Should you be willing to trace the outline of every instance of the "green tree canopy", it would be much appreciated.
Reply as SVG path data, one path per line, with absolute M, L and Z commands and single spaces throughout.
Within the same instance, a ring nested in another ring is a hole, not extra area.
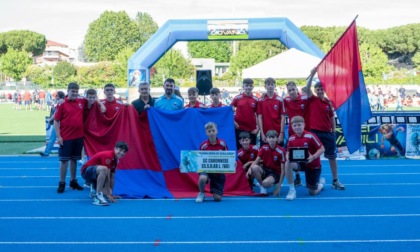
M 103 61 L 114 60 L 117 54 L 123 49 L 127 47 L 135 47 L 140 41 L 137 23 L 129 17 L 125 11 L 116 12 L 110 11 L 105 11 L 99 18 L 90 24 L 84 40 L 84 45 L 85 53 L 89 61 Z
M 267 52 L 263 49 L 250 46 L 246 46 L 244 47 L 240 47 L 239 51 L 231 58 L 230 68 L 229 70 L 232 74 L 232 76 L 240 76 L 242 73 L 242 69 L 250 67 L 265 60 L 266 58 Z
M 139 39 L 138 43 L 134 49 L 135 50 L 136 50 L 144 44 L 158 29 L 158 25 L 153 19 L 150 14 L 146 13 L 138 12 L 135 19 L 136 20 L 139 32 Z
M 57 63 L 53 70 L 54 84 L 54 85 L 62 87 L 66 87 L 68 83 L 72 82 L 77 80 L 76 75 L 76 68 L 71 63 L 63 61 Z
M 33 57 L 42 54 L 45 49 L 46 45 L 46 39 L 44 35 L 32 31 L 24 30 L 15 30 L 7 32 L 0 33 L 0 55 L 5 53 L 11 48 L 20 51 L 24 51 L 32 53 Z
M 7 52 L 0 57 L 0 70 L 1 72 L 17 81 L 21 80 L 23 75 L 26 70 L 27 66 L 31 65 L 33 62 L 32 58 L 28 55 L 28 52 L 15 50 L 15 49 L 10 48 Z
M 187 43 L 187 47 L 188 53 L 192 58 L 214 58 L 216 62 L 222 63 L 229 62 L 230 58 L 232 54 L 232 42 L 228 41 L 195 41 Z
M 27 78 L 29 80 L 45 88 L 49 87 L 51 83 L 53 68 L 54 67 L 48 66 L 43 66 L 43 67 L 35 65 L 29 65 L 26 69 L 26 70 L 24 74 Z

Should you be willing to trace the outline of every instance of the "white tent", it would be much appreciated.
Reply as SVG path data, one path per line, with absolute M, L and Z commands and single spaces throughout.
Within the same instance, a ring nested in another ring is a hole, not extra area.
M 293 48 L 286 51 L 246 69 L 242 69 L 242 78 L 260 78 L 264 79 L 270 77 L 277 79 L 303 79 L 307 78 L 310 74 L 311 69 L 317 66 L 321 60 L 320 58 L 314 56 Z

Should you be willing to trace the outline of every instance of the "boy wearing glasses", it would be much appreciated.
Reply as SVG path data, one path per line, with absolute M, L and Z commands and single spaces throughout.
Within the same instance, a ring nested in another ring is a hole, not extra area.
M 114 84 L 110 83 L 109 83 L 104 86 L 104 91 L 106 98 L 107 99 L 101 100 L 102 104 L 104 104 L 106 108 L 106 112 L 104 113 L 107 118 L 113 118 L 118 111 L 122 109 L 124 105 L 122 101 L 114 97 L 115 93 L 115 88 Z

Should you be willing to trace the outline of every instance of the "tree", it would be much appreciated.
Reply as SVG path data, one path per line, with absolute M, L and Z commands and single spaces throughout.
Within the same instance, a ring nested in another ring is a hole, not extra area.
M 148 13 L 146 13 L 138 12 L 135 19 L 136 20 L 140 35 L 139 34 L 139 39 L 138 43 L 134 49 L 135 50 L 136 50 L 144 44 L 158 29 L 158 25 Z
M 77 77 L 78 81 L 83 87 L 98 88 L 103 88 L 105 83 L 112 83 L 116 84 L 117 74 L 114 64 L 111 62 L 107 62 L 103 61 L 91 66 L 80 67 L 77 72 L 78 76 Z M 119 85 L 121 86 L 126 87 L 126 83 L 123 85 Z
M 32 53 L 32 56 L 36 56 L 42 54 L 45 49 L 46 45 L 46 39 L 44 35 L 34 32 L 26 30 L 16 30 L 7 32 L 0 33 L 0 55 L 7 52 L 8 49 L 14 49 L 20 51 L 24 51 Z
M 382 81 L 382 74 L 390 72 L 391 66 L 387 65 L 388 60 L 387 55 L 377 46 L 365 43 L 359 46 L 359 50 L 361 58 L 362 63 L 363 73 L 365 77 L 366 83 L 378 83 Z
M 76 68 L 70 63 L 68 62 L 62 61 L 57 63 L 53 70 L 54 82 L 55 86 L 63 87 L 67 86 L 68 83 L 73 82 L 77 80 L 76 75 Z
M 185 79 L 189 78 L 193 75 L 194 71 L 194 67 L 182 54 L 180 50 L 172 49 L 164 55 L 154 66 L 156 73 L 151 77 L 151 82 L 153 86 L 159 86 L 163 85 L 163 79 L 168 78 L 181 79 Z
M 216 62 L 222 63 L 229 62 L 230 58 L 232 54 L 232 42 L 224 41 L 195 41 L 193 42 L 189 42 L 187 45 L 188 54 L 193 58 L 214 58 Z
M 128 59 L 134 54 L 134 50 L 131 48 L 124 48 L 126 49 L 121 50 L 116 57 L 113 63 L 116 74 L 116 77 L 115 84 L 118 84 L 120 86 L 126 86 L 128 81 L 127 80 L 127 79 Z
M 85 53 L 89 61 L 103 61 L 114 60 L 117 54 L 123 49 L 127 47 L 133 47 L 138 44 L 140 40 L 139 35 L 138 27 L 135 21 L 131 20 L 127 13 L 124 11 L 117 12 L 109 11 L 105 11 L 99 18 L 90 24 L 84 40 Z
M 24 74 L 27 78 L 29 80 L 43 87 L 44 88 L 48 88 L 50 83 L 52 79 L 53 67 L 49 66 L 43 66 L 43 67 L 35 65 L 29 65 L 26 69 L 26 70 Z
M 230 68 L 229 70 L 232 74 L 234 76 L 240 76 L 242 72 L 242 69 L 250 67 L 265 60 L 266 58 L 266 51 L 260 48 L 256 48 L 251 46 L 245 46 L 247 47 L 240 48 L 240 49 L 236 55 L 232 56 L 230 64 Z
M 33 62 L 32 58 L 29 56 L 27 52 L 15 50 L 10 48 L 11 49 L 8 49 L 7 53 L 3 54 L 0 59 L 0 71 L 4 74 L 12 78 L 16 81 L 21 80 L 24 72 L 29 64 L 30 66 Z

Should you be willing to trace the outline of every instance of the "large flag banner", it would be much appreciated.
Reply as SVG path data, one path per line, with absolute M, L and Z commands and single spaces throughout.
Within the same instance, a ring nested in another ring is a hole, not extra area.
M 152 107 L 140 116 L 132 106 L 127 106 L 117 112 L 113 118 L 107 118 L 103 116 L 98 106 L 94 106 L 88 116 L 85 123 L 85 148 L 89 157 L 100 151 L 113 149 L 117 141 L 124 141 L 128 143 L 129 149 L 125 157 L 121 159 L 116 172 L 115 179 L 114 194 L 127 198 L 166 198 L 195 197 L 198 192 L 197 182 L 198 178 L 198 173 L 181 173 L 179 167 L 181 163 L 180 156 L 182 150 L 198 150 L 200 143 L 207 139 L 204 126 L 209 121 L 216 122 L 218 129 L 218 137 L 225 140 L 229 150 L 236 151 L 233 117 L 233 111 L 231 107 L 226 107 L 207 109 L 186 109 L 178 111 L 168 111 L 157 109 Z M 226 181 L 224 195 L 255 195 L 251 189 L 247 180 L 245 172 L 239 161 L 235 173 L 226 175 Z M 208 185 L 205 192 L 209 192 Z
M 318 76 L 328 97 L 333 104 L 342 127 L 348 149 L 350 153 L 357 151 L 361 145 L 361 132 L 360 130 L 362 123 L 366 121 L 372 117 L 363 75 L 358 45 L 358 41 L 355 21 L 354 20 L 344 33 L 317 67 Z

